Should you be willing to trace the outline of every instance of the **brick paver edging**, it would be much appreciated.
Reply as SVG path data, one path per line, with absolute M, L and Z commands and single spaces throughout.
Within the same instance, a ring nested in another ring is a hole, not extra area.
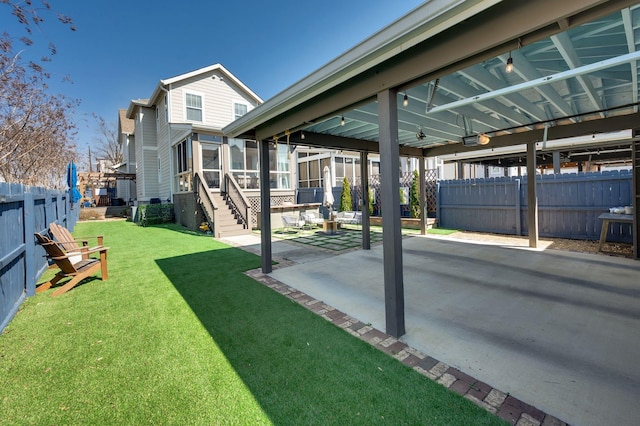
M 348 332 L 407 365 L 428 378 L 463 396 L 477 405 L 517 426 L 566 426 L 566 423 L 497 389 L 435 359 L 426 355 L 391 336 L 364 323 L 294 288 L 288 286 L 256 269 L 247 271 L 246 274 L 264 285 L 296 302 Z

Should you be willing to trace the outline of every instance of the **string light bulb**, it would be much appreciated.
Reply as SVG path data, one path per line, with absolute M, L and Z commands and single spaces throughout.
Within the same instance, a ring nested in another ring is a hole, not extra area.
M 407 107 L 409 103 L 408 96 L 405 91 L 403 102 L 403 106 L 406 107 Z
M 505 70 L 507 73 L 511 73 L 512 72 L 514 67 L 513 63 L 513 59 L 510 51 L 509 55 L 509 59 L 508 57 L 507 62 L 505 69 Z
M 343 126 L 345 125 L 345 120 L 343 115 L 341 118 L 341 120 L 340 125 Z
M 301 139 L 304 140 L 305 139 L 305 135 L 303 131 L 301 131 Z

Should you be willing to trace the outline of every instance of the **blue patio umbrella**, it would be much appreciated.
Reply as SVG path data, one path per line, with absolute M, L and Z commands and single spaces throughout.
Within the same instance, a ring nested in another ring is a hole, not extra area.
M 73 162 L 68 164 L 67 171 L 67 182 L 72 200 L 73 204 L 79 201 L 82 196 L 77 188 L 77 173 L 75 164 Z

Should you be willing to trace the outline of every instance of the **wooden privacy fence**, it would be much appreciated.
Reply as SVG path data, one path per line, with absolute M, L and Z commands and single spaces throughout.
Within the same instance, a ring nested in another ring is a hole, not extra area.
M 35 243 L 34 232 L 46 232 L 50 222 L 56 222 L 72 230 L 78 218 L 78 208 L 72 209 L 68 192 L 49 190 L 42 188 L 29 187 L 18 184 L 0 183 L 0 333 L 4 329 L 26 297 L 34 295 L 36 282 L 47 267 L 44 250 Z
M 613 207 L 632 205 L 632 171 L 611 171 L 587 173 L 544 175 L 537 177 L 539 236 L 595 240 L 599 239 L 602 223 L 596 218 Z M 528 220 L 527 190 L 526 176 L 515 177 L 463 180 L 449 180 L 439 182 L 438 197 L 438 222 L 441 227 L 482 232 L 521 235 L 528 235 Z M 612 224 L 607 241 L 632 241 L 632 225 Z

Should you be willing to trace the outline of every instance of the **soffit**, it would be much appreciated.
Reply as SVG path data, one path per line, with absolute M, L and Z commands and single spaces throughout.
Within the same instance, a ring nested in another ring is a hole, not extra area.
M 299 130 L 313 136 L 315 146 L 365 147 L 374 151 L 378 136 L 378 120 L 375 93 L 387 89 L 397 90 L 399 143 L 404 152 L 420 152 L 424 155 L 452 153 L 462 149 L 462 136 L 481 133 L 490 134 L 492 141 L 505 140 L 524 132 L 539 131 L 545 127 L 574 126 L 584 122 L 637 112 L 640 9 L 633 1 L 583 1 L 561 2 L 545 0 L 530 2 L 507 0 L 473 16 L 368 68 L 346 80 L 340 75 L 334 84 L 303 101 L 293 98 L 311 88 L 298 83 L 284 92 L 289 98 L 278 96 L 225 128 L 225 134 L 263 139 L 283 138 L 288 129 L 293 143 L 302 143 Z M 505 66 L 510 54 L 514 60 L 514 72 L 506 73 Z M 306 79 L 321 76 L 330 80 L 330 73 L 319 71 Z M 273 117 L 264 114 L 264 109 L 279 112 Z M 577 126 L 576 132 L 591 127 Z M 403 106 L 405 94 L 410 102 Z M 415 137 L 422 132 L 424 138 Z M 512 143 L 522 143 L 518 138 Z

